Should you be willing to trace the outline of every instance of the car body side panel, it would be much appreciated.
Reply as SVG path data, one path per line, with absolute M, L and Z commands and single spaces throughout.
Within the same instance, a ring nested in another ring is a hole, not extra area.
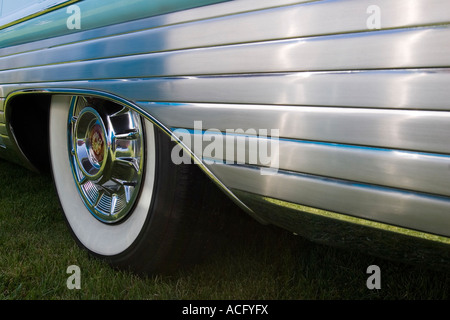
M 151 16 L 156 16 L 168 13 L 207 5 L 225 1 L 227 0 L 197 0 L 193 1 L 175 0 L 168 1 L 160 0 L 151 1 L 135 0 L 124 1 L 110 0 L 98 0 L 96 1 L 67 1 L 63 2 L 64 7 L 56 6 L 55 10 L 51 8 L 47 9 L 43 8 L 45 14 L 32 15 L 33 19 L 26 19 L 18 24 L 10 23 L 6 22 L 0 38 L 1 46 L 10 46 L 72 33 L 77 32 L 82 28 L 85 30 L 89 30 L 101 27 L 144 18 Z M 67 18 L 78 11 L 68 10 L 65 8 L 71 3 L 76 3 L 76 7 L 82 18 L 79 26 L 75 28 L 69 27 L 72 20 Z
M 450 68 L 450 4 L 444 0 L 380 0 L 375 7 L 367 0 L 313 1 L 271 1 L 235 0 L 147 18 L 138 15 L 107 27 L 101 12 L 91 9 L 92 1 L 80 1 L 80 9 L 86 10 L 87 28 L 76 31 L 64 30 L 67 16 L 63 8 L 7 28 L 0 40 L 0 97 L 7 104 L 0 122 L 8 122 L 8 101 L 18 94 L 32 90 L 36 92 L 93 91 L 125 100 L 149 119 L 157 122 L 169 132 L 195 129 L 195 122 L 202 122 L 202 130 L 274 129 L 279 131 L 279 163 L 275 174 L 261 175 L 262 163 L 227 163 L 226 155 L 211 162 L 192 148 L 188 148 L 223 185 L 237 194 L 250 194 L 326 210 L 439 235 L 450 237 L 450 147 L 446 140 L 450 132 Z M 36 32 L 43 40 L 29 43 L 24 31 L 52 16 L 58 17 Z M 370 28 L 375 10 L 380 10 L 382 19 L 380 28 Z M 0 125 L 0 136 L 4 142 L 12 138 L 8 125 Z M 262 139 L 243 134 L 244 139 Z M 23 31 L 14 37 L 14 28 Z M 117 17 L 119 8 L 111 7 Z M 96 14 L 103 18 L 95 21 Z

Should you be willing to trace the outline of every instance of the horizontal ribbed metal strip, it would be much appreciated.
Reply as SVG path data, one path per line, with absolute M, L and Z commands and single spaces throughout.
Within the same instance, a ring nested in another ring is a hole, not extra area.
M 125 33 L 130 33 L 143 30 L 193 22 L 219 17 L 244 13 L 251 11 L 270 9 L 294 4 L 317 1 L 321 0 L 278 0 L 276 3 L 272 0 L 234 0 L 207 6 L 199 7 L 192 9 L 131 21 L 124 23 L 120 23 L 110 24 L 105 27 L 101 27 L 90 30 L 83 29 L 83 32 L 78 32 L 61 36 L 54 36 L 49 38 L 8 47 L 0 48 L 0 56 L 15 54 L 30 51 L 77 42 L 118 35 Z M 22 27 L 29 36 L 35 32 L 39 33 L 35 25 L 31 24 Z M 49 15 L 46 15 L 43 20 L 47 24 L 50 22 Z M 17 26 L 11 28 L 12 30 L 17 29 Z M 33 22 L 37 24 L 42 21 Z M 64 18 L 68 18 L 65 14 Z
M 269 167 L 284 170 L 363 183 L 402 189 L 446 196 L 450 196 L 450 156 L 446 156 L 366 147 L 357 147 L 348 145 L 279 139 L 274 138 L 267 140 L 267 138 L 220 133 L 220 134 L 205 131 L 202 136 L 192 133 L 190 144 L 197 156 L 206 160 L 212 159 L 224 163 L 246 164 Z M 201 140 L 202 150 L 196 146 Z M 268 133 L 270 138 L 270 129 Z
M 316 38 L 281 40 L 267 42 L 158 53 L 53 65 L 0 72 L 2 83 L 12 83 L 58 81 L 151 77 L 158 76 L 178 76 L 256 73 L 372 69 L 428 68 L 450 66 L 450 46 L 441 45 L 450 39 L 450 28 L 443 27 L 406 30 L 382 31 L 349 35 L 326 36 Z
M 89 60 L 108 57 L 195 48 L 269 40 L 368 31 L 367 24 L 367 9 L 371 6 L 373 1 L 368 0 L 348 1 L 322 1 L 228 16 L 223 17 L 161 27 L 135 32 L 100 38 L 89 41 L 77 42 L 45 49 L 45 55 L 35 51 L 11 56 L 0 59 L 0 70 L 51 64 L 72 61 Z M 383 28 L 402 28 L 416 26 L 449 23 L 450 19 L 446 13 L 447 6 L 441 1 L 430 1 L 418 0 L 411 2 L 383 0 L 376 3 L 383 14 Z
M 450 135 L 450 113 L 438 111 L 399 110 L 348 108 L 300 107 L 252 105 L 220 105 L 184 104 L 180 105 L 160 104 L 142 105 L 147 112 L 169 127 L 194 128 L 194 121 L 202 121 L 202 125 L 205 130 L 213 128 L 225 132 L 226 129 L 274 129 L 279 129 L 279 136 L 283 138 L 328 142 L 365 146 L 383 147 L 393 149 L 415 150 L 423 152 L 450 154 L 450 145 L 447 140 Z
M 280 172 L 275 175 L 261 175 L 259 169 L 249 167 L 216 164 L 208 166 L 211 171 L 229 187 L 308 206 L 351 215 L 363 218 L 427 232 L 446 236 L 450 235 L 450 223 L 448 217 L 450 210 L 450 199 L 393 189 L 353 183 L 332 179 L 328 179 L 307 175 L 295 174 L 287 172 Z
M 76 88 L 109 92 L 137 103 L 151 114 L 159 113 L 169 125 L 183 127 L 183 123 L 179 124 L 169 121 L 172 116 L 174 121 L 181 113 L 191 123 L 192 117 L 182 110 L 190 110 L 194 113 L 204 112 L 211 107 L 207 104 L 196 104 L 196 102 L 227 104 L 251 104 L 317 106 L 324 106 L 434 110 L 450 110 L 450 92 L 449 88 L 450 74 L 447 69 L 423 69 L 421 70 L 390 70 L 343 72 L 333 72 L 251 75 L 223 76 L 155 78 L 127 80 L 127 79 L 84 81 L 52 82 L 35 84 L 31 83 L 0 85 L 0 96 L 6 96 L 14 91 L 32 88 Z M 148 102 L 149 99 L 163 102 L 162 105 Z M 180 108 L 178 103 L 189 102 L 189 104 Z M 168 114 L 171 108 L 177 108 L 176 113 Z M 202 119 L 196 115 L 195 119 Z
M 193 104 L 184 105 L 182 109 L 176 104 L 161 104 L 142 101 L 151 97 L 152 101 L 189 102 L 212 102 L 234 104 L 257 104 L 354 107 L 374 108 L 450 110 L 450 92 L 448 88 L 450 81 L 450 74 L 447 69 L 434 69 L 432 70 L 388 70 L 380 71 L 301 73 L 252 76 L 184 77 L 169 79 L 156 79 L 139 82 L 118 82 L 113 88 L 124 95 L 138 101 L 140 105 L 151 113 L 157 114 L 171 125 L 183 127 L 182 122 L 175 122 L 185 119 L 191 123 L 193 118 L 200 119 L 199 114 L 205 112 L 207 108 L 214 107 L 207 104 Z M 218 105 L 219 112 L 222 107 L 232 110 L 234 106 Z M 169 114 L 175 107 L 176 113 Z

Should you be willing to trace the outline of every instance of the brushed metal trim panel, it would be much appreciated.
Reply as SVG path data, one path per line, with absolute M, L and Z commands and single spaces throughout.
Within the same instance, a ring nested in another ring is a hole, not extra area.
M 191 123 L 189 112 L 205 112 L 209 105 L 186 104 L 181 108 L 177 105 L 152 103 L 147 101 L 174 102 L 197 102 L 235 104 L 255 104 L 325 106 L 437 110 L 450 110 L 450 91 L 448 87 L 450 76 L 448 69 L 416 69 L 412 70 L 386 70 L 343 72 L 304 72 L 300 73 L 196 77 L 181 77 L 138 79 L 119 79 L 88 81 L 77 81 L 0 85 L 0 96 L 5 97 L 13 91 L 40 88 L 74 88 L 103 91 L 113 93 L 131 101 L 135 101 L 144 109 L 151 113 L 157 112 L 166 119 L 186 119 Z M 185 123 L 172 120 L 173 126 L 183 127 Z M 169 114 L 165 112 L 174 111 L 169 109 L 177 107 L 176 113 Z
M 364 183 L 446 196 L 450 196 L 450 156 L 446 156 L 430 154 L 344 145 L 280 139 L 274 142 L 274 148 L 270 151 L 270 141 L 265 145 L 259 145 L 257 140 L 266 138 L 221 133 L 221 144 L 214 140 L 214 146 L 220 145 L 224 154 L 205 154 L 205 148 L 213 143 L 208 138 L 212 134 L 207 131 L 200 134 L 192 134 L 191 147 L 195 142 L 202 141 L 202 149 L 197 148 L 192 149 L 199 158 L 211 157 L 205 160 L 227 163 L 241 163 L 244 158 L 245 163 L 262 167 L 271 166 L 277 169 Z M 261 147 L 267 147 L 267 156 L 272 156 L 276 166 L 272 163 L 262 163 L 260 157 L 254 156 L 255 161 L 250 162 L 249 151 L 258 154 Z M 227 146 L 233 146 L 232 152 L 228 151 Z M 250 148 L 256 145 L 258 149 Z
M 97 38 L 90 41 L 74 42 L 61 46 L 46 48 L 44 56 L 38 51 L 28 52 L 6 57 L 0 59 L 0 70 L 13 69 L 23 67 L 40 66 L 71 61 L 77 61 L 146 53 L 223 45 L 279 39 L 367 31 L 366 21 L 367 15 L 366 11 L 373 1 L 369 0 L 350 1 L 322 1 L 245 13 L 205 20 L 154 28 L 140 31 L 102 38 Z M 383 28 L 394 28 L 436 24 L 449 23 L 450 19 L 446 13 L 450 6 L 435 0 L 430 1 L 416 0 L 413 4 L 397 1 L 385 0 L 380 2 L 376 5 L 383 8 Z
M 11 85 L 0 85 L 0 96 L 5 96 L 11 92 L 29 88 L 59 88 L 64 87 L 107 91 L 137 102 L 144 107 L 156 108 L 147 101 L 178 102 L 209 102 L 213 103 L 295 105 L 382 108 L 444 110 L 450 110 L 450 91 L 448 87 L 450 76 L 448 69 L 428 69 L 424 70 L 394 70 L 372 71 L 303 73 L 284 74 L 199 77 L 183 77 L 144 79 L 117 79 L 93 81 L 81 81 L 15 84 Z
M 235 104 L 258 104 L 351 107 L 410 109 L 450 110 L 450 91 L 448 87 L 450 80 L 450 74 L 447 69 L 422 69 L 418 70 L 390 70 L 339 72 L 308 72 L 285 74 L 241 75 L 233 76 L 199 77 L 188 77 L 152 79 L 143 79 L 133 82 L 124 81 L 117 85 L 111 84 L 111 88 L 135 100 L 144 107 L 155 109 L 159 106 L 150 104 L 144 100 L 171 102 L 211 102 Z M 198 106 L 203 113 L 208 106 Z M 182 108 L 178 108 L 177 112 L 182 112 L 184 117 L 188 115 L 183 112 Z M 193 108 L 192 104 L 183 108 Z M 173 114 L 174 119 L 178 118 L 177 114 Z
M 317 37 L 302 39 L 279 40 L 266 42 L 157 53 L 69 63 L 6 71 L 0 72 L 2 83 L 14 83 L 56 81 L 113 79 L 118 78 L 135 78 L 159 76 L 175 76 L 254 73 L 335 70 L 343 70 L 405 68 L 428 68 L 450 66 L 450 46 L 443 45 L 450 37 L 450 29 L 446 26 L 406 30 L 395 30 Z
M 406 192 L 399 190 L 368 185 L 344 182 L 339 180 L 325 179 L 313 176 L 281 172 L 275 175 L 260 175 L 259 169 L 247 167 L 218 164 L 208 166 L 215 175 L 231 188 L 249 192 L 312 207 L 350 215 L 361 218 L 444 236 L 450 236 L 450 199 L 441 197 L 435 197 L 418 193 Z
M 146 105 L 140 104 L 144 109 L 169 127 L 194 128 L 194 121 L 202 121 L 202 125 L 205 130 L 213 128 L 225 132 L 226 129 L 241 129 L 245 131 L 251 128 L 258 129 L 279 129 L 279 137 L 301 140 L 317 141 L 398 149 L 413 150 L 425 152 L 450 154 L 450 145 L 447 140 L 450 135 L 450 113 L 442 111 L 431 111 L 351 108 L 277 106 L 258 105 L 204 104 L 154 104 Z

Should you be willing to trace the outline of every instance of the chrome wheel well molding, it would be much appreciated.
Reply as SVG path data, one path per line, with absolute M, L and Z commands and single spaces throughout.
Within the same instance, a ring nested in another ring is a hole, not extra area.
M 5 120 L 6 124 L 10 123 L 11 110 L 10 109 L 11 101 L 18 96 L 32 94 L 63 95 L 86 96 L 103 99 L 122 105 L 138 113 L 143 117 L 154 125 L 160 130 L 166 134 L 188 154 L 189 154 L 194 164 L 198 165 L 205 174 L 236 204 L 254 218 L 261 223 L 266 224 L 268 223 L 257 215 L 245 204 L 224 184 L 215 176 L 197 155 L 189 148 L 166 126 L 157 119 L 132 102 L 110 93 L 100 91 L 85 89 L 51 88 L 52 89 L 39 88 L 34 89 L 15 90 L 6 96 L 4 104 Z M 35 171 L 35 167 L 23 152 L 10 125 L 7 125 L 8 134 L 12 139 L 16 153 L 20 156 L 21 160 L 26 167 Z

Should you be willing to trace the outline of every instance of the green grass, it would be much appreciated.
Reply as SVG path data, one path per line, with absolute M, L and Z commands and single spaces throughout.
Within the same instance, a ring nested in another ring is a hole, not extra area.
M 447 273 L 377 258 L 363 254 L 315 244 L 275 228 L 260 226 L 255 222 L 249 220 L 246 224 L 248 231 L 228 236 L 226 244 L 215 251 L 204 261 L 194 267 L 169 276 L 156 276 L 140 277 L 127 272 L 112 269 L 107 264 L 89 257 L 86 252 L 77 247 L 64 222 L 50 176 L 35 174 L 15 165 L 0 160 L 0 299 L 163 299 L 242 299 L 246 300 L 255 299 L 283 300 L 300 299 L 445 299 L 449 299 L 450 278 Z M 381 290 L 369 290 L 366 286 L 366 268 L 374 263 L 381 268 Z M 68 275 L 65 270 L 71 265 L 78 265 L 81 270 L 81 290 L 69 290 L 66 285 Z

